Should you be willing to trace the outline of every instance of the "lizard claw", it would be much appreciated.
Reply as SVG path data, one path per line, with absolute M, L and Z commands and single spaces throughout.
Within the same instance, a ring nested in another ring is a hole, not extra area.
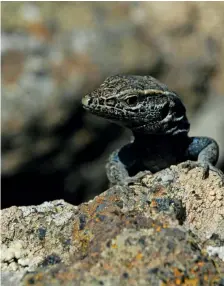
M 213 171 L 213 172 L 217 173 L 221 180 L 221 186 L 224 186 L 224 176 L 223 172 L 211 164 L 206 162 L 195 161 L 191 161 L 189 160 L 187 161 L 182 163 L 181 166 L 184 168 L 188 168 L 186 169 L 190 170 L 196 167 L 202 167 L 203 169 L 202 179 L 204 180 L 204 179 L 208 178 L 209 174 L 209 171 Z

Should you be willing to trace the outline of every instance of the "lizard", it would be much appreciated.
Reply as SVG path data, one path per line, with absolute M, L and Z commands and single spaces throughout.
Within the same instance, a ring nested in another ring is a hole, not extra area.
M 131 130 L 132 131 L 134 140 L 112 153 L 106 165 L 106 171 L 110 184 L 128 185 L 143 177 L 147 174 L 155 173 L 172 165 L 182 163 L 183 167 L 190 169 L 199 166 L 203 168 L 202 179 L 207 178 L 210 170 L 214 171 L 220 176 L 222 186 L 224 182 L 224 176 L 222 172 L 215 167 L 219 154 L 219 147 L 217 143 L 214 139 L 207 137 L 189 137 L 190 124 L 186 115 L 186 109 L 180 97 L 176 92 L 172 91 L 163 83 L 151 76 L 147 75 L 143 76 L 135 75 L 114 75 L 109 77 L 97 88 L 82 98 L 82 104 L 84 108 L 93 114 L 109 120 Z

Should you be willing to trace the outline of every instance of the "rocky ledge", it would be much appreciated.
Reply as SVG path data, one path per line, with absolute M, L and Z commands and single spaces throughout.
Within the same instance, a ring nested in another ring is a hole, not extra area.
M 92 200 L 79 206 L 73 206 L 61 200 L 46 202 L 38 206 L 20 207 L 12 207 L 2 210 L 2 227 L 1 231 L 2 245 L 2 285 L 174 285 L 224 285 L 224 187 L 220 185 L 220 179 L 215 173 L 210 172 L 208 179 L 202 180 L 202 171 L 199 167 L 188 171 L 181 164 L 151 175 L 145 176 L 142 181 L 128 187 L 114 186 Z

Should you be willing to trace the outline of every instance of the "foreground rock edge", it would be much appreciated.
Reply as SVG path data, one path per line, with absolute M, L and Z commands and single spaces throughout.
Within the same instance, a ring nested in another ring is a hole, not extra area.
M 69 285 L 72 281 L 86 285 L 101 281 L 106 285 L 115 285 L 121 283 L 128 284 L 132 281 L 142 281 L 143 285 L 149 283 L 153 285 L 160 282 L 169 283 L 176 283 L 196 280 L 203 285 L 209 281 L 215 281 L 220 282 L 224 274 L 224 265 L 221 261 L 223 250 L 223 236 L 224 231 L 222 210 L 224 188 L 219 187 L 219 178 L 211 172 L 209 178 L 201 181 L 201 168 L 196 168 L 188 172 L 179 165 L 162 171 L 152 176 L 147 176 L 140 182 L 127 188 L 116 186 L 108 190 L 93 200 L 76 207 L 68 204 L 61 200 L 45 203 L 39 206 L 23 207 L 12 207 L 8 209 L 2 210 L 2 247 L 3 251 L 2 264 L 3 277 L 7 281 L 7 272 L 13 271 L 17 274 L 27 272 L 23 278 L 19 278 L 21 284 L 44 285 L 60 284 Z M 220 258 L 215 257 L 209 258 L 208 250 Z M 48 266 L 58 264 L 52 268 Z

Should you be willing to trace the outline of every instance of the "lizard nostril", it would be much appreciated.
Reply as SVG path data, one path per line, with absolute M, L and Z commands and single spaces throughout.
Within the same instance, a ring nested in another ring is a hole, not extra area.
M 102 105 L 104 104 L 104 99 L 100 98 L 99 99 L 99 104 Z
M 83 97 L 82 100 L 82 104 L 85 106 L 89 106 L 89 103 L 90 105 L 92 101 L 90 97 L 90 96 L 87 95 Z
M 107 105 L 110 106 L 114 106 L 115 104 L 115 100 L 113 99 L 107 99 L 106 102 Z

